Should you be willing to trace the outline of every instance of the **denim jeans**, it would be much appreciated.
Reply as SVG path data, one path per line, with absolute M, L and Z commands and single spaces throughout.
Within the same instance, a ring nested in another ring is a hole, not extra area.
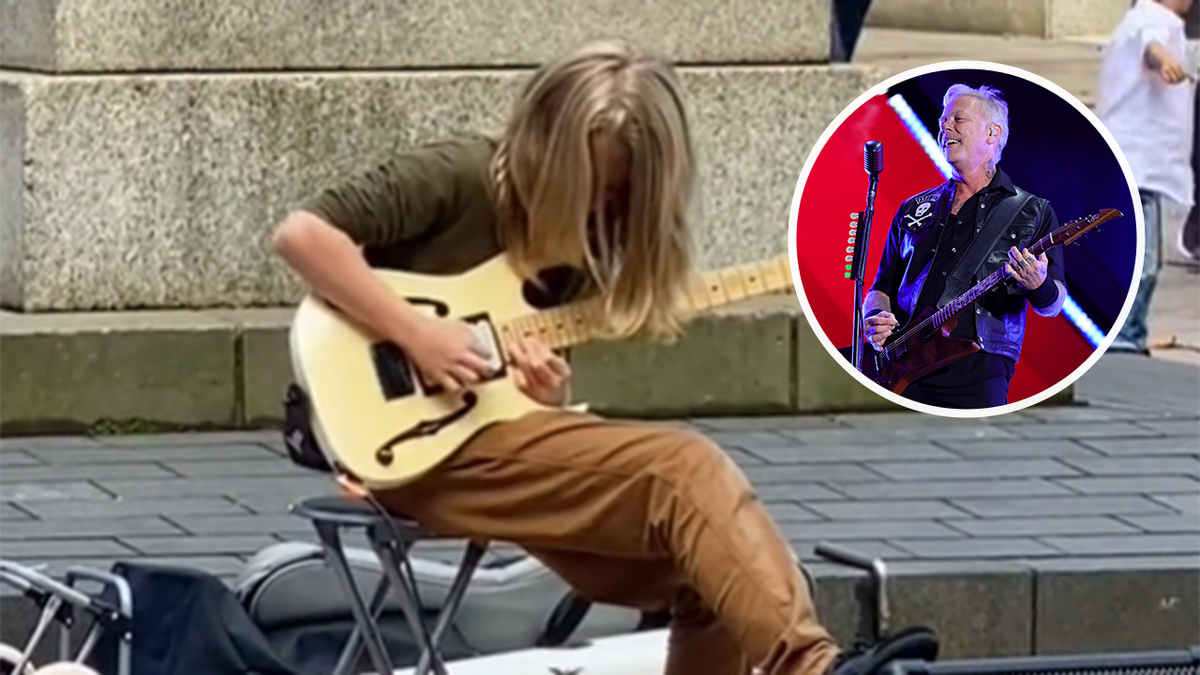
M 1158 193 L 1139 189 L 1139 196 L 1144 215 L 1145 225 L 1145 242 L 1143 262 L 1140 279 L 1134 301 L 1117 337 L 1109 348 L 1113 351 L 1128 351 L 1147 352 L 1149 347 L 1149 337 L 1148 322 L 1154 292 L 1162 265 L 1163 199 Z

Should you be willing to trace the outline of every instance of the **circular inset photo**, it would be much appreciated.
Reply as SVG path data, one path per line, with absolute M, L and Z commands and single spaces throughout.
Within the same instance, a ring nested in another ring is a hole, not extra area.
M 1133 301 L 1142 260 L 1143 221 L 1135 184 L 1126 161 L 1110 134 L 1086 106 L 1056 85 L 1032 73 L 999 64 L 969 61 L 929 65 L 899 74 L 860 96 L 825 131 L 804 165 L 791 206 L 789 243 L 795 287 L 809 323 L 828 351 L 863 385 L 908 409 L 951 417 L 981 417 L 1015 411 L 1049 398 L 1071 384 L 1092 365 L 1115 338 Z

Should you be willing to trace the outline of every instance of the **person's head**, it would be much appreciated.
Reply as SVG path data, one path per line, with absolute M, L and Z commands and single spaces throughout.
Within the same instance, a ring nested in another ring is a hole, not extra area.
M 939 145 L 948 162 L 960 173 L 985 166 L 989 161 L 999 163 L 1009 135 L 1009 110 L 999 91 L 987 85 L 975 88 L 962 84 L 953 84 L 945 93 L 943 100 L 943 112 L 939 120 Z
M 589 271 L 605 306 L 609 331 L 622 337 L 644 329 L 654 335 L 673 336 L 680 326 L 679 301 L 691 275 L 691 245 L 688 214 L 694 179 L 693 147 L 680 84 L 668 63 L 627 43 L 612 41 L 591 42 L 540 68 L 522 89 L 499 145 L 493 169 L 500 219 L 500 236 L 519 272 L 529 277 L 540 268 L 567 264 Z
M 1190 12 L 1193 0 L 1157 0 L 1158 2 L 1178 15 L 1184 17 Z

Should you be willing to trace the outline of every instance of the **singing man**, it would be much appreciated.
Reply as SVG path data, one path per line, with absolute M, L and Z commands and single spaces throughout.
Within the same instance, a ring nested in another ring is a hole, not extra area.
M 1004 406 L 1023 344 L 1027 303 L 1041 316 L 1054 316 L 1060 311 L 1066 296 L 1061 249 L 1057 246 L 1035 258 L 1028 247 L 1058 227 L 1057 215 L 1048 201 L 1015 186 L 999 164 L 1009 136 L 1008 105 L 999 91 L 986 85 L 976 88 L 956 83 L 945 92 L 939 126 L 939 147 L 953 170 L 952 177 L 942 184 L 906 199 L 895 213 L 876 277 L 863 302 L 864 338 L 878 351 L 891 334 L 930 307 L 941 308 L 1002 266 L 1013 278 L 964 308 L 950 337 L 974 341 L 981 349 L 915 380 L 900 395 L 917 402 L 944 408 L 973 409 Z

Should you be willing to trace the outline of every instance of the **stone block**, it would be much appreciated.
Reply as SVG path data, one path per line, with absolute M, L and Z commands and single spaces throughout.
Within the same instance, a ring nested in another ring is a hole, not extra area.
M 68 72 L 385 69 L 523 65 L 539 63 L 585 40 L 619 36 L 642 43 L 682 62 L 740 62 L 771 63 L 820 62 L 828 59 L 830 0 L 773 1 L 735 0 L 694 0 L 684 3 L 645 3 L 634 0 L 618 0 L 602 3 L 564 3 L 553 0 L 505 0 L 401 2 L 366 0 L 275 2 L 268 0 L 124 0 L 0 0 L 0 66 Z
M 1029 572 L 1013 564 L 1001 563 L 940 563 L 897 561 L 888 566 L 893 570 L 888 579 L 893 631 L 910 625 L 924 625 L 936 630 L 941 640 L 941 659 L 1012 656 L 1029 654 L 1032 649 L 1033 580 Z M 855 631 L 859 607 L 854 599 L 854 585 L 864 575 L 838 570 L 829 574 L 816 572 L 818 608 L 822 621 L 842 644 L 850 644 Z
M 661 417 L 724 414 L 757 414 L 782 412 L 789 410 L 793 348 L 794 313 L 800 308 L 793 295 L 776 296 L 703 315 L 690 325 L 686 334 L 674 345 L 662 345 L 639 341 L 593 343 L 573 349 L 571 357 L 575 383 L 575 398 L 601 414 Z
M 1033 625 L 1039 653 L 1050 654 L 1165 649 L 1174 649 L 1195 644 L 1200 633 L 1200 565 L 1193 554 L 1175 557 L 1076 558 L 1033 563 L 1037 571 L 1035 596 L 1037 600 Z
M 292 381 L 292 370 L 288 339 L 288 330 L 292 309 L 277 310 L 255 310 L 217 314 L 237 321 L 240 328 L 240 395 L 245 424 L 253 428 L 276 425 L 281 422 L 283 413 L 282 398 L 287 384 Z
M 7 254 L 0 302 L 27 311 L 278 306 L 298 300 L 299 286 L 266 251 L 263 235 L 296 204 L 344 172 L 362 170 L 405 146 L 458 131 L 494 128 L 501 123 L 525 72 L 472 70 L 452 72 L 206 75 L 54 76 L 0 73 L 5 108 L 20 112 L 0 118 L 0 139 L 20 152 L 0 165 L 0 183 L 10 187 L 0 214 Z M 703 267 L 721 266 L 785 253 L 787 216 L 797 170 L 831 119 L 877 79 L 872 71 L 857 68 L 739 66 L 682 68 L 702 167 L 696 240 Z
M 1129 5 L 1127 0 L 976 0 L 878 0 L 873 3 L 867 18 L 868 26 L 936 31 L 1012 35 L 1027 35 L 1048 38 L 1103 35 L 1112 31 Z
M 149 428 L 227 426 L 236 423 L 234 401 L 234 331 L 232 325 L 187 313 L 164 312 L 160 313 L 117 313 L 97 315 L 3 315 L 0 345 L 5 367 L 0 372 L 0 429 L 5 435 L 15 433 L 102 431 L 145 431 Z
M 795 382 L 796 408 L 798 412 L 807 413 L 898 411 L 907 409 L 886 399 L 860 383 L 841 366 L 819 340 L 808 320 L 802 317 L 797 321 L 796 339 L 797 371 Z

